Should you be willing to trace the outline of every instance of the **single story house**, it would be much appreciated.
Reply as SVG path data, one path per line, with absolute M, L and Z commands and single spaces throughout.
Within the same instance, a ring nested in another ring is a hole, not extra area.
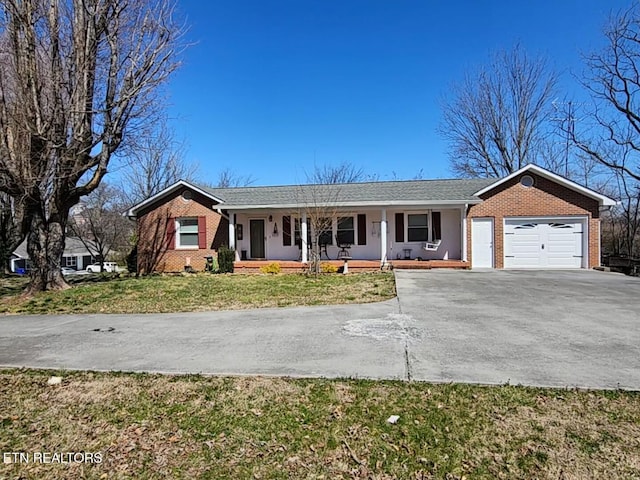
M 66 237 L 61 266 L 71 268 L 77 270 L 81 270 L 94 262 L 95 258 L 78 237 Z M 16 249 L 13 253 L 10 260 L 10 268 L 12 272 L 25 274 L 28 269 L 29 256 L 27 250 L 27 240 L 25 239 Z
M 311 245 L 318 236 L 322 258 L 376 261 L 381 266 L 407 259 L 429 261 L 450 260 L 472 268 L 592 268 L 600 265 L 600 211 L 616 204 L 614 200 L 531 163 L 504 178 L 394 181 L 325 185 L 270 186 L 230 188 L 206 188 L 182 180 L 131 208 L 125 214 L 137 220 L 139 237 L 138 252 L 139 271 L 182 271 L 186 265 L 196 270 L 204 270 L 205 256 L 214 256 L 222 244 L 236 250 L 236 264 L 253 260 L 308 263 Z

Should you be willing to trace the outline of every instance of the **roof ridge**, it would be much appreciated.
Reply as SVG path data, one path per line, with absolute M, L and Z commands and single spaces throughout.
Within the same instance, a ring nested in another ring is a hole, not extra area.
M 290 184 L 268 185 L 252 185 L 229 187 L 218 187 L 206 186 L 195 183 L 194 184 L 201 188 L 213 191 L 248 189 L 283 188 L 315 186 L 325 186 L 330 187 L 334 186 L 369 185 L 412 183 L 445 182 L 462 182 L 467 181 L 478 182 L 482 181 L 493 182 L 499 180 L 495 178 L 472 177 L 472 178 L 417 179 L 389 180 L 368 181 L 360 182 L 330 183 L 308 183 Z

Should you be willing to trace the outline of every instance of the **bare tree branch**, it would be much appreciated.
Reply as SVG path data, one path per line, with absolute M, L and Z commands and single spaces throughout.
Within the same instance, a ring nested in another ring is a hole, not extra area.
M 640 5 L 635 3 L 628 10 L 611 18 L 605 29 L 605 36 L 608 42 L 605 50 L 587 56 L 586 61 L 589 73 L 582 83 L 591 94 L 594 101 L 594 108 L 590 117 L 593 121 L 588 127 L 580 130 L 565 130 L 578 149 L 608 168 L 640 181 L 640 79 L 639 74 L 640 52 Z
M 224 188 L 228 188 L 249 186 L 255 182 L 255 180 L 251 174 L 246 175 L 242 175 L 235 172 L 228 167 L 218 172 L 217 180 L 211 187 Z
M 130 204 L 136 204 L 156 194 L 181 179 L 189 181 L 196 181 L 197 166 L 187 164 L 184 159 L 185 146 L 183 142 L 177 141 L 164 119 L 160 119 L 153 129 L 145 132 L 139 136 L 135 148 L 128 148 L 121 174 L 123 182 L 121 188 Z
M 106 173 L 114 153 L 133 139 L 135 133 L 159 110 L 158 90 L 178 66 L 177 55 L 182 48 L 180 41 L 184 28 L 174 19 L 174 7 L 170 0 L 5 0 L 0 6 L 0 191 L 22 200 L 28 222 L 28 251 L 33 267 L 29 292 L 68 287 L 59 272 L 69 209 L 83 197 L 96 189 Z
M 125 207 L 119 201 L 119 196 L 116 190 L 103 182 L 82 202 L 71 216 L 68 225 L 71 232 L 74 236 L 78 237 L 85 247 L 94 257 L 99 258 L 102 262 L 106 261 L 112 252 L 121 252 L 130 247 L 129 242 L 133 232 L 133 226 L 130 220 L 121 214 Z
M 451 167 L 456 175 L 468 177 L 501 177 L 537 160 L 546 135 L 544 124 L 548 119 L 548 107 L 556 89 L 557 77 L 548 67 L 543 58 L 532 59 L 517 45 L 513 50 L 500 52 L 494 56 L 492 63 L 473 75 L 468 74 L 460 84 L 454 86 L 452 98 L 445 98 L 442 103 L 443 118 L 439 131 L 449 142 Z
M 314 184 L 330 184 L 353 183 L 363 181 L 367 179 L 367 176 L 362 168 L 357 167 L 350 163 L 346 162 L 343 162 L 337 165 L 331 165 L 327 164 L 321 165 L 314 165 L 314 169 L 310 172 L 307 173 L 307 182 Z
M 22 242 L 26 235 L 26 222 L 27 220 L 22 203 L 5 193 L 0 192 L 0 275 L 10 272 L 9 264 L 12 253 Z

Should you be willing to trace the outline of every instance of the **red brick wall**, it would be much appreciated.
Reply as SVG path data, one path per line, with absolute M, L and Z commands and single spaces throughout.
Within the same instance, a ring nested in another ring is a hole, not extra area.
M 205 266 L 205 256 L 211 255 L 216 256 L 218 248 L 224 244 L 228 244 L 228 221 L 213 209 L 213 201 L 197 192 L 192 192 L 192 200 L 185 200 L 182 196 L 183 190 L 179 190 L 141 211 L 138 216 L 138 269 L 139 273 L 164 272 L 178 272 L 183 271 L 189 256 L 191 265 L 195 271 L 203 271 Z M 187 249 L 167 249 L 167 226 L 169 221 L 173 221 L 179 217 L 199 217 L 203 215 L 206 219 L 206 249 L 201 249 L 194 247 Z
M 588 267 L 592 268 L 600 265 L 600 252 L 599 248 L 600 232 L 599 205 L 597 201 L 540 176 L 527 172 L 497 187 L 481 197 L 484 202 L 470 207 L 468 212 L 467 229 L 468 260 L 472 263 L 471 223 L 473 217 L 486 217 L 494 219 L 494 260 L 496 268 L 503 268 L 504 253 L 503 246 L 503 217 L 556 216 L 588 216 L 588 246 L 589 250 Z M 534 178 L 534 185 L 530 187 L 525 187 L 520 184 L 520 178 L 524 175 L 529 175 Z

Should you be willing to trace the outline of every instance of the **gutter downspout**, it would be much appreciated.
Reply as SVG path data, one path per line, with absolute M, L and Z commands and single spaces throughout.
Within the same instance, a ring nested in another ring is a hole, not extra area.
M 229 221 L 230 221 L 230 217 L 227 214 L 223 213 L 222 209 L 218 208 L 214 210 L 221 216 Z

